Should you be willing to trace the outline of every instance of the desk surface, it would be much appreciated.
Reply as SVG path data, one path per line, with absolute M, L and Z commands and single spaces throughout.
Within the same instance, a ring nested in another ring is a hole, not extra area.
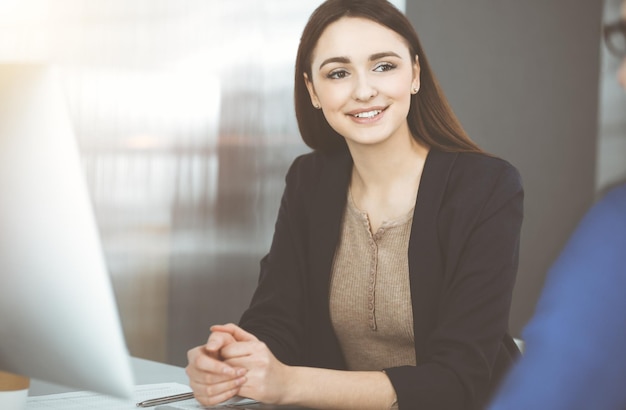
M 188 384 L 188 379 L 183 368 L 171 365 L 144 359 L 132 357 L 131 362 L 135 378 L 135 384 L 143 384 L 166 383 L 172 382 L 184 384 Z M 33 379 L 29 390 L 29 395 L 33 396 L 71 392 L 77 390 L 75 389 Z
M 188 384 L 188 379 L 183 367 L 180 367 L 144 359 L 132 357 L 131 362 L 135 378 L 135 384 L 175 383 Z M 35 396 L 51 394 L 72 392 L 77 390 L 45 382 L 32 378 L 29 390 L 29 396 Z M 247 405 L 245 409 L 258 410 L 308 410 L 305 408 L 294 406 L 275 406 L 260 404 L 254 404 L 252 405 Z

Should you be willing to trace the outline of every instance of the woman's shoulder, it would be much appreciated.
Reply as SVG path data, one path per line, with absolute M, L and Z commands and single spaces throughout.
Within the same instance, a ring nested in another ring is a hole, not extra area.
M 499 157 L 487 154 L 477 153 L 459 152 L 455 164 L 456 171 L 466 174 L 496 177 L 508 176 L 520 178 L 518 170 L 508 161 Z
M 442 206 L 460 206 L 466 208 L 478 207 L 482 208 L 486 202 L 500 203 L 514 197 L 523 198 L 523 188 L 521 176 L 517 169 L 509 162 L 501 158 L 486 154 L 476 153 L 433 151 L 431 161 L 430 182 L 428 186 L 433 187 L 440 184 L 442 191 Z
M 462 152 L 454 153 L 445 153 L 439 152 L 438 155 L 450 156 L 450 171 L 449 173 L 450 183 L 457 183 L 470 188 L 491 186 L 498 185 L 505 185 L 515 190 L 522 189 L 522 178 L 517 168 L 508 161 L 499 157 L 487 154 L 479 153 Z
M 343 150 L 339 150 L 328 153 L 319 151 L 314 151 L 302 154 L 294 159 L 287 173 L 287 183 L 307 184 L 334 175 L 339 175 L 350 169 L 351 159 L 349 152 Z
M 345 201 L 352 163 L 349 153 L 342 153 L 338 152 L 328 153 L 315 151 L 298 156 L 291 165 L 287 174 L 284 195 L 285 200 L 291 203 L 293 207 L 306 212 L 316 210 L 316 216 L 322 214 L 326 217 L 336 211 L 341 212 L 342 205 Z

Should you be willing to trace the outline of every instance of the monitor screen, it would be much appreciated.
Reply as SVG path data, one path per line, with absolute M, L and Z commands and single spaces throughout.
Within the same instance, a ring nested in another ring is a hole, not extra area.
M 130 361 L 108 272 L 105 264 L 98 232 L 65 99 L 54 69 L 44 65 L 26 64 L 0 64 L 0 369 L 61 385 L 129 398 L 134 387 Z

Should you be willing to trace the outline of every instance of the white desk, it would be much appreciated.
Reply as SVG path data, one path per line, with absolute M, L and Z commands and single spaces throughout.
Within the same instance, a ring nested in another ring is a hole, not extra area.
M 188 384 L 188 379 L 185 373 L 184 368 L 139 358 L 132 358 L 132 365 L 135 378 L 135 384 L 139 385 L 144 384 L 169 383 L 175 383 Z M 76 391 L 75 389 L 57 385 L 33 379 L 29 390 L 29 396 L 35 396 L 60 393 L 66 393 Z M 246 405 L 244 409 L 255 410 L 308 410 L 305 408 L 294 406 L 275 406 L 260 404 Z
M 154 361 L 133 357 L 131 362 L 135 378 L 135 384 L 144 384 L 165 383 L 172 382 L 184 384 L 188 384 L 188 379 L 183 368 L 167 364 L 159 363 Z M 35 396 L 76 391 L 76 389 L 49 383 L 33 379 L 29 390 L 29 396 Z

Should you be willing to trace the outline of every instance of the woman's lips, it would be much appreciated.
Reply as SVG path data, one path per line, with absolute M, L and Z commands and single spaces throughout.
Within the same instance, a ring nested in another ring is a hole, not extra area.
M 355 110 L 348 113 L 354 120 L 360 123 L 365 123 L 374 121 L 381 117 L 382 113 L 384 112 L 386 108 L 380 107 L 374 108 L 369 108 L 361 110 Z
M 355 114 L 354 115 L 355 117 L 360 118 L 371 118 L 379 114 L 383 110 L 372 110 L 370 111 L 363 112 Z

